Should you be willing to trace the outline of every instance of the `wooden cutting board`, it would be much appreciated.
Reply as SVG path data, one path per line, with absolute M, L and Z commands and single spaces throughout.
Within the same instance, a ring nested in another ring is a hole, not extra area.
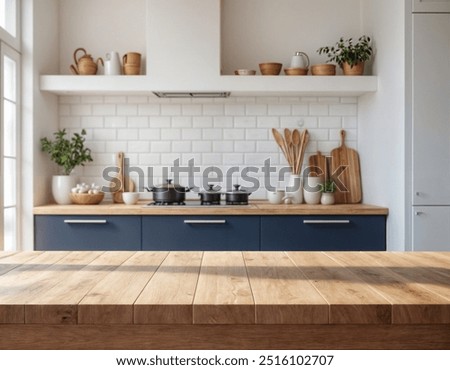
M 319 170 L 317 174 L 317 175 L 322 176 L 327 177 L 327 159 L 325 155 L 321 154 L 321 152 L 317 150 L 317 154 L 311 155 L 309 158 L 309 167 L 312 168 L 320 168 L 321 172 L 321 174 Z M 313 170 L 311 169 L 313 173 L 314 171 Z
M 361 177 L 360 170 L 359 156 L 356 150 L 349 148 L 345 145 L 345 130 L 341 130 L 341 146 L 332 150 L 331 153 L 331 175 L 338 188 L 335 192 L 335 199 L 336 203 L 347 204 L 360 203 L 362 199 Z M 346 166 L 343 171 L 339 170 L 342 166 Z M 342 184 L 341 188 L 339 190 L 340 184 Z
M 135 191 L 135 184 L 133 180 L 129 179 L 129 177 L 125 175 L 125 154 L 122 152 L 118 152 L 116 156 L 117 165 L 118 169 L 118 173 L 111 183 L 111 187 L 113 190 L 113 195 L 112 193 L 114 203 L 123 203 L 123 199 L 122 194 L 124 192 L 131 192 Z

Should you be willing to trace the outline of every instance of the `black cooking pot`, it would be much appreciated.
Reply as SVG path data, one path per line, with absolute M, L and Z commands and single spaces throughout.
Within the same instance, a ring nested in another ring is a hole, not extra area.
M 248 197 L 252 194 L 248 192 L 240 189 L 240 185 L 233 185 L 234 189 L 226 192 L 226 204 L 229 205 L 247 205 L 248 203 Z
M 173 203 L 184 202 L 185 198 L 185 194 L 190 191 L 190 188 L 184 187 L 178 184 L 172 184 L 172 180 L 168 179 L 165 184 L 163 184 L 149 188 L 145 188 L 150 192 L 153 192 L 153 200 L 156 202 L 162 202 Z
M 199 192 L 200 199 L 202 204 L 204 203 L 207 204 L 220 204 L 221 197 L 221 193 L 219 191 L 215 190 L 214 189 L 214 185 L 210 184 L 208 186 L 208 190 L 207 190 L 203 192 Z

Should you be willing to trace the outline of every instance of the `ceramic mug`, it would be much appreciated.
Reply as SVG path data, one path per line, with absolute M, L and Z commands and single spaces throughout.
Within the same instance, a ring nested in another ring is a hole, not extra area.
M 280 189 L 275 189 L 275 191 L 267 191 L 267 198 L 270 204 L 280 204 L 282 203 L 285 196 L 285 191 Z
M 125 204 L 130 205 L 136 204 L 139 199 L 139 193 L 137 192 L 123 192 L 122 194 L 122 198 Z
M 140 66 L 141 62 L 141 54 L 136 52 L 129 52 L 123 56 L 122 60 L 124 65 L 127 64 Z

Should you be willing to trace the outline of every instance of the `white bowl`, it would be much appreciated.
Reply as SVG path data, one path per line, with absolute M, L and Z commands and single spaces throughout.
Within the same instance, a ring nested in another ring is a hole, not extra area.
M 130 205 L 132 205 L 136 204 L 139 199 L 139 193 L 137 192 L 123 192 L 122 195 L 123 200 L 125 204 Z

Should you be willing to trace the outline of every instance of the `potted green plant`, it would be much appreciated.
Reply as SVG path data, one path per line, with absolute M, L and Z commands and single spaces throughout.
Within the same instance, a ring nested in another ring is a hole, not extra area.
M 346 40 L 342 37 L 339 40 L 334 46 L 329 46 L 321 47 L 316 51 L 320 54 L 326 54 L 328 58 L 327 62 L 335 62 L 343 69 L 344 75 L 362 75 L 364 71 L 364 63 L 371 58 L 373 51 L 371 44 L 371 38 L 365 35 L 362 35 L 355 44 L 353 37 Z
M 321 193 L 322 191 L 321 200 L 321 204 L 326 205 L 330 205 L 335 203 L 334 192 L 336 190 L 336 186 L 335 182 L 331 180 L 327 180 L 325 183 L 320 185 Z
M 55 138 L 53 141 L 45 137 L 40 140 L 41 144 L 41 150 L 49 154 L 52 161 L 58 165 L 62 174 L 53 176 L 52 181 L 52 193 L 55 200 L 58 204 L 71 204 L 70 193 L 72 188 L 76 186 L 77 178 L 72 173 L 75 167 L 80 166 L 84 166 L 85 163 L 93 161 L 91 154 L 91 150 L 84 145 L 86 132 L 84 129 L 80 133 L 74 133 L 70 139 L 66 137 L 67 134 L 65 129 L 61 129 L 53 134 Z

